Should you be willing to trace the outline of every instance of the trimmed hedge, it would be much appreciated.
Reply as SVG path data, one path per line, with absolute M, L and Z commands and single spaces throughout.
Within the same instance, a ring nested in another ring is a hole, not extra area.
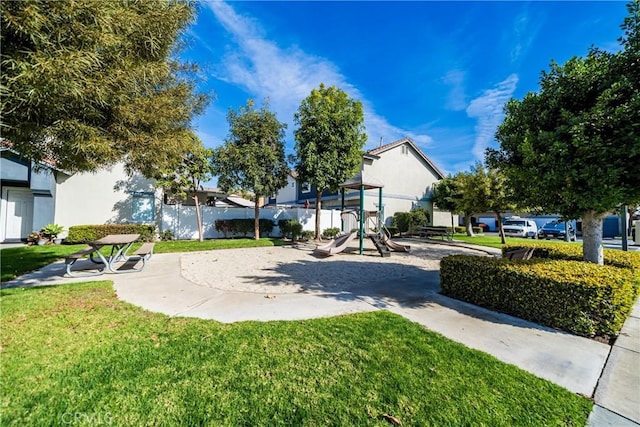
M 537 258 L 525 261 L 510 261 L 506 259 L 461 255 L 453 255 L 441 260 L 441 290 L 443 294 L 487 308 L 499 311 L 538 323 L 587 337 L 600 336 L 606 337 L 617 335 L 629 313 L 638 294 L 637 270 L 609 265 L 602 266 L 581 261 Z M 555 249 L 547 253 L 556 254 L 563 249 Z
M 298 237 L 302 236 L 303 230 L 303 225 L 299 221 L 291 219 L 287 219 L 283 220 L 279 220 L 277 224 L 281 233 L 285 237 L 289 237 L 293 240 L 297 240 Z
M 456 226 L 454 227 L 455 233 L 461 234 L 465 234 L 466 232 L 466 227 L 464 226 Z M 473 226 L 472 231 L 477 234 L 481 234 L 485 232 L 484 231 L 481 227 Z M 445 228 L 449 228 L 451 227 L 447 227 Z
M 156 229 L 155 225 L 127 224 L 104 224 L 102 225 L 82 225 L 69 227 L 68 237 L 64 239 L 64 243 L 73 244 L 85 243 L 96 240 L 111 234 L 140 234 L 138 241 L 142 242 L 144 241 L 149 242 L 155 240 Z
M 331 239 L 338 235 L 341 231 L 339 227 L 331 227 L 333 228 L 328 228 L 323 231 L 322 233 L 322 237 L 324 238 Z
M 581 245 L 572 245 L 557 243 L 557 244 L 532 241 L 531 243 L 508 244 L 503 246 L 502 250 L 503 256 L 506 251 L 525 248 L 535 248 L 533 258 L 582 261 L 583 259 L 583 250 Z M 627 252 L 618 250 L 604 249 L 604 264 L 622 268 L 631 268 L 640 273 L 640 253 L 636 252 Z
M 225 238 L 230 234 L 239 234 L 244 237 L 254 232 L 254 218 L 244 219 L 216 220 L 214 224 L 215 230 L 224 234 Z M 264 219 L 259 219 L 259 231 L 261 235 L 270 235 L 274 227 L 274 223 L 272 220 Z

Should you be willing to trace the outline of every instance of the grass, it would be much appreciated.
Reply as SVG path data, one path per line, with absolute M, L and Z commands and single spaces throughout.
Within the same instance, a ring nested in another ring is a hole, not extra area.
M 80 245 L 59 245 L 25 246 L 7 248 L 0 250 L 0 282 L 8 281 L 28 272 L 36 270 L 87 246 L 81 243 Z M 284 244 L 283 240 L 271 238 L 263 238 L 258 240 L 250 239 L 223 239 L 199 241 L 167 241 L 157 242 L 153 252 L 157 253 L 182 252 L 248 247 L 271 246 L 276 246 Z M 108 249 L 104 250 L 107 255 Z
M 3 425 L 62 425 L 78 419 L 84 424 L 141 425 L 244 425 L 249 426 L 390 425 L 388 415 L 396 418 L 406 426 L 544 426 L 584 426 L 592 406 L 591 401 L 483 353 L 466 348 L 397 315 L 382 311 L 298 322 L 245 322 L 227 325 L 211 321 L 171 317 L 151 313 L 118 300 L 109 281 L 51 287 L 5 289 L 0 292 L 2 332 L 0 342 L 2 355 L 0 408 Z
M 454 234 L 454 240 L 461 241 L 482 246 L 486 246 L 501 249 L 503 246 L 499 236 L 486 235 L 480 234 L 472 236 L 468 236 L 465 234 Z M 507 244 L 511 243 L 528 242 L 534 242 L 537 240 L 513 237 L 507 237 L 506 240 Z M 560 240 L 545 240 L 546 243 L 559 244 L 570 244 L 575 245 L 581 243 L 567 242 Z
M 87 245 L 59 245 L 27 246 L 23 246 L 7 248 L 0 250 L 0 281 L 3 282 L 11 280 L 25 273 L 36 270 L 53 262 L 86 246 Z

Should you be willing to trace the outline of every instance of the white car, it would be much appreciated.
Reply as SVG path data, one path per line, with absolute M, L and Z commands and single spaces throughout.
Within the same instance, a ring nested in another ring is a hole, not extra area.
M 503 229 L 506 236 L 514 237 L 531 238 L 535 239 L 537 237 L 538 229 L 537 225 L 535 221 L 526 219 L 519 218 L 517 219 L 508 219 L 503 222 Z

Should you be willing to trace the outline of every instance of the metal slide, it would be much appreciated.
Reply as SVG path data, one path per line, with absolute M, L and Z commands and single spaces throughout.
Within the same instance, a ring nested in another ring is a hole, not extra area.
M 391 239 L 389 230 L 383 225 L 382 228 L 382 239 L 381 237 L 382 242 L 389 250 L 399 252 L 410 252 L 410 245 L 403 245 L 396 242 Z
M 409 252 L 410 250 L 410 246 L 408 245 L 403 245 L 396 242 L 391 239 L 385 234 L 383 234 L 382 242 L 390 249 L 388 250 L 399 252 Z
M 332 240 L 326 244 L 317 247 L 314 252 L 320 253 L 328 256 L 339 253 L 345 250 L 348 245 L 349 245 L 350 241 L 357 237 L 358 233 L 357 231 L 348 234 L 342 235 Z

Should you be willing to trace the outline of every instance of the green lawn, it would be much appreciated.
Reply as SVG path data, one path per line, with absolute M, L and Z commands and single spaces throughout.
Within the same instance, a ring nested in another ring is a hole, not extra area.
M 501 249 L 503 246 L 499 236 L 479 234 L 472 236 L 468 236 L 465 234 L 454 234 L 454 240 L 461 241 L 473 244 Z M 529 243 L 538 241 L 538 240 L 513 237 L 507 237 L 506 240 L 507 244 L 515 244 L 525 242 Z M 555 239 L 556 240 L 540 240 L 545 242 L 545 244 L 549 243 L 556 244 L 567 244 L 576 245 L 581 243 L 571 242 L 567 242 Z
M 109 281 L 51 287 L 7 289 L 0 291 L 2 333 L 0 343 L 2 362 L 0 366 L 2 425 L 63 425 L 78 419 L 84 424 L 141 425 L 317 426 L 322 425 L 391 425 L 385 415 L 396 417 L 405 426 L 584 426 L 592 405 L 591 401 L 478 351 L 468 349 L 399 316 L 384 311 L 297 322 L 245 322 L 227 325 L 212 321 L 170 317 L 148 312 L 118 300 Z
M 4 282 L 28 272 L 36 270 L 84 247 L 87 245 L 45 245 L 43 246 L 23 246 L 4 249 L 0 250 L 0 281 Z M 203 242 L 195 241 L 167 241 L 157 242 L 154 251 L 156 253 L 181 252 L 197 251 L 246 247 L 275 246 L 284 244 L 282 240 L 271 238 L 263 238 L 258 240 L 250 239 L 227 239 L 207 240 Z

